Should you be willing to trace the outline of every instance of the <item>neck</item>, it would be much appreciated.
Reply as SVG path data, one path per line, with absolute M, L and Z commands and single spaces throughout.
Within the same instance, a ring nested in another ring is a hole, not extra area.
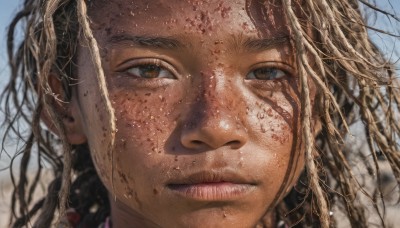
M 151 228 L 155 227 L 153 228 L 160 227 L 151 221 L 142 216 L 143 215 L 136 211 L 131 209 L 131 208 L 122 202 L 117 199 L 116 199 L 110 195 L 109 200 L 110 198 L 112 228 L 113 227 L 120 228 L 136 227 Z

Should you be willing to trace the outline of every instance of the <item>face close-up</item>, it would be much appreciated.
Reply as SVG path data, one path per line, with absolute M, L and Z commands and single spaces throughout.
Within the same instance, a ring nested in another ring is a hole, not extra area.
M 82 124 L 98 174 L 109 192 L 112 209 L 111 219 L 114 227 L 121 227 L 136 224 L 140 227 L 253 227 L 264 217 L 272 217 L 271 212 L 295 183 L 304 166 L 303 151 L 299 136 L 300 109 L 298 81 L 295 57 L 285 16 L 279 1 L 254 1 L 174 0 L 134 1 L 118 0 L 110 1 L 97 0 L 89 2 L 88 9 L 92 29 L 99 46 L 110 101 L 115 113 L 116 122 L 115 147 L 109 151 L 104 143 L 109 136 L 104 104 L 99 95 L 96 74 L 87 46 L 81 45 L 78 55 L 78 81 L 74 95 L 78 101 Z

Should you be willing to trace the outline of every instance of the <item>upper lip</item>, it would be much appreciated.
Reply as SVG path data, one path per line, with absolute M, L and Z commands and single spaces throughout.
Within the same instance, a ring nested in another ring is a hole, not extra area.
M 192 173 L 188 175 L 180 176 L 173 178 L 171 178 L 167 185 L 189 185 L 209 183 L 214 183 L 227 182 L 235 184 L 243 184 L 256 185 L 257 183 L 256 181 L 249 178 L 246 178 L 238 173 L 234 171 L 229 169 L 223 170 L 206 170 Z

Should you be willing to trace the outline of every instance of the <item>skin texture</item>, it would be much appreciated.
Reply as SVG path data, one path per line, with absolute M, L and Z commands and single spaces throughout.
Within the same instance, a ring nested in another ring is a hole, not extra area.
M 117 120 L 117 129 L 114 150 L 108 150 L 106 145 L 110 137 L 103 104 L 98 95 L 95 73 L 89 51 L 84 45 L 80 48 L 78 58 L 78 82 L 74 90 L 70 110 L 76 124 L 74 134 L 69 138 L 87 139 L 97 171 L 110 193 L 113 227 L 255 227 L 263 218 L 274 224 L 271 211 L 293 185 L 303 167 L 303 151 L 298 139 L 299 119 L 298 79 L 296 73 L 294 54 L 289 41 L 285 18 L 279 4 L 267 2 L 264 6 L 257 2 L 235 1 L 201 1 L 179 0 L 142 2 L 117 0 L 104 2 L 99 0 L 88 7 L 93 29 L 100 48 L 109 92 Z M 145 78 L 141 76 L 161 76 L 154 78 Z

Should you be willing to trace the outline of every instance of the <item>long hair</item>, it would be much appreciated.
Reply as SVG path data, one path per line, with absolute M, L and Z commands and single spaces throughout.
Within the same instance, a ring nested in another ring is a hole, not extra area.
M 395 24 L 400 25 L 400 19 L 395 15 L 382 10 L 365 0 L 303 0 L 301 7 L 290 0 L 282 0 L 296 56 L 300 85 L 301 107 L 301 140 L 305 148 L 305 169 L 294 188 L 275 209 L 276 219 L 292 226 L 311 227 L 328 227 L 335 224 L 330 214 L 333 207 L 342 208 L 352 227 L 366 227 L 368 223 L 364 205 L 356 200 L 358 192 L 362 192 L 372 201 L 381 224 L 385 227 L 383 200 L 378 159 L 384 159 L 389 165 L 398 185 L 400 181 L 400 156 L 398 143 L 400 131 L 399 116 L 400 95 L 394 66 L 371 40 L 368 34 L 368 29 L 399 38 L 399 34 L 391 34 L 368 25 L 363 18 L 361 6 L 384 14 Z M 48 78 L 51 71 L 57 72 L 63 85 L 62 101 L 68 103 L 76 69 L 76 55 L 79 42 L 85 42 L 91 51 L 98 79 L 102 99 L 108 108 L 111 137 L 115 127 L 112 108 L 109 101 L 97 43 L 92 34 L 84 0 L 25 0 L 22 9 L 16 14 L 9 27 L 7 39 L 8 54 L 11 72 L 8 84 L 1 96 L 6 116 L 6 138 L 16 135 L 25 143 L 15 156 L 21 156 L 18 179 L 11 168 L 11 176 L 14 186 L 12 197 L 12 223 L 15 228 L 30 224 L 31 217 L 35 217 L 34 225 L 38 227 L 50 227 L 56 214 L 61 218 L 65 216 L 67 206 L 75 209 L 82 217 L 83 223 L 95 226 L 105 220 L 110 211 L 107 193 L 95 171 L 87 145 L 74 146 L 68 145 L 60 116 L 54 108 L 54 101 L 61 98 L 48 86 Z M 348 135 L 349 126 L 361 119 L 369 151 L 367 155 L 362 151 L 352 150 L 344 146 L 344 138 Z M 349 157 L 366 158 L 373 157 L 365 160 L 369 175 L 377 181 L 376 190 L 366 191 L 353 171 Z M 34 203 L 32 197 L 41 177 L 42 161 L 46 161 L 52 167 L 54 178 L 49 185 L 47 196 Z M 56 138 L 40 121 L 42 112 L 49 112 L 60 135 Z M 27 178 L 28 166 L 33 158 L 31 153 L 38 153 L 38 170 L 32 181 Z M 310 78 L 319 89 L 314 107 L 310 99 L 309 83 Z M 317 137 L 313 136 L 312 118 L 317 115 L 323 128 Z M 24 121 L 30 128 L 29 134 L 22 134 L 17 126 Z M 19 25 L 24 25 L 22 40 L 18 38 Z M 96 1 L 85 1 L 91 4 Z

